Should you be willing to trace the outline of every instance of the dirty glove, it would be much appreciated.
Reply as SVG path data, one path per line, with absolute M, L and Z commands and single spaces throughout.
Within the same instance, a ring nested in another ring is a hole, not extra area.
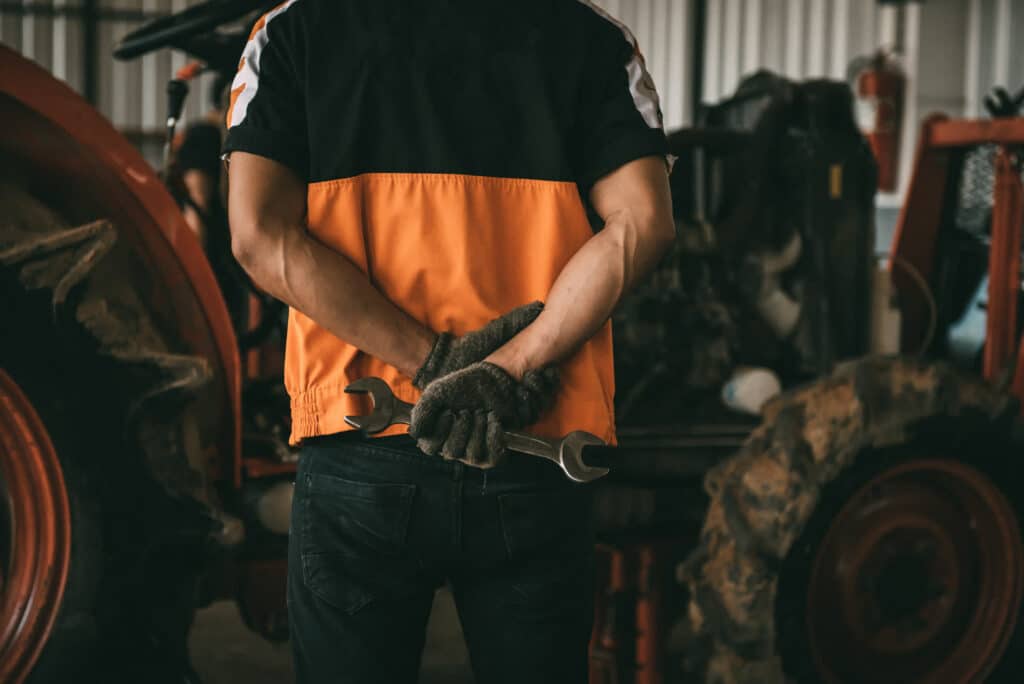
M 529 304 L 518 307 L 478 329 L 460 337 L 444 332 L 439 335 L 425 361 L 413 378 L 413 386 L 424 390 L 429 383 L 448 374 L 462 369 L 474 363 L 482 361 L 534 321 L 543 309 L 543 302 L 536 301 Z
M 420 449 L 428 454 L 461 461 L 474 467 L 487 468 L 496 465 L 506 453 L 504 430 L 522 428 L 534 423 L 553 402 L 559 385 L 557 367 L 549 366 L 527 372 L 519 382 L 499 366 L 486 362 L 480 362 L 440 378 L 429 385 L 412 411 L 410 431 Z

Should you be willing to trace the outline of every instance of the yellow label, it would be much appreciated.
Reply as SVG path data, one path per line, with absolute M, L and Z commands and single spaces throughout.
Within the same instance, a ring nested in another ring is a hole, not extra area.
M 842 196 L 843 169 L 841 164 L 831 164 L 829 178 L 830 186 L 830 197 L 833 199 L 840 199 Z

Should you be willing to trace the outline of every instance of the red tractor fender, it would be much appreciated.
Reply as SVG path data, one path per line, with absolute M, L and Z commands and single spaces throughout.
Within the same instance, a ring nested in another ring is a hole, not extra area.
M 145 297 L 162 328 L 171 331 L 184 352 L 206 358 L 214 372 L 209 405 L 216 408 L 218 454 L 210 462 L 212 478 L 238 480 L 240 473 L 241 423 L 241 363 L 236 338 L 222 293 L 197 236 L 189 229 L 177 205 L 158 176 L 129 141 L 81 96 L 36 64 L 0 44 L 0 118 L 9 134 L 0 137 L 0 156 L 15 160 L 19 178 L 35 193 L 49 196 L 52 206 L 72 220 L 89 221 L 101 216 L 111 221 L 118 231 L 118 239 L 129 247 L 147 273 Z

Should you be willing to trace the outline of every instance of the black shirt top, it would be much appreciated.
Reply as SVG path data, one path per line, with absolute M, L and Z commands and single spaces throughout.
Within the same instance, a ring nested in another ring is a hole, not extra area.
M 288 0 L 265 16 L 256 26 L 233 86 L 226 151 L 244 150 L 286 163 L 310 183 L 372 172 L 446 172 L 512 178 L 574 181 L 584 188 L 633 158 L 667 154 L 657 94 L 631 34 L 595 6 L 580 0 Z

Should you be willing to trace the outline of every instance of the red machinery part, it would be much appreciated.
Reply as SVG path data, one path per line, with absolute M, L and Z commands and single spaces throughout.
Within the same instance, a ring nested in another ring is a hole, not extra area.
M 629 593 L 631 572 L 628 566 L 627 551 L 614 546 L 598 544 L 596 551 L 598 566 L 596 586 L 594 623 L 589 648 L 589 659 L 590 665 L 589 684 L 614 684 L 620 680 L 620 672 L 624 669 L 632 669 L 632 648 L 624 648 L 625 635 L 618 633 L 625 616 L 619 614 L 623 597 Z M 627 666 L 622 663 L 624 656 L 631 659 Z
M 208 359 L 214 371 L 212 409 L 203 415 L 217 435 L 217 457 L 211 463 L 214 477 L 232 478 L 238 485 L 241 475 L 241 365 L 235 334 L 219 287 L 201 246 L 159 178 L 134 147 L 107 122 L 92 106 L 44 69 L 0 45 L 0 120 L 4 121 L 5 135 L 0 136 L 0 155 L 15 160 L 20 175 L 41 195 L 49 194 L 48 203 L 74 222 L 108 218 L 118 230 L 118 239 L 128 244 L 153 278 L 145 295 L 165 330 L 174 330 L 184 351 Z
M 71 549 L 70 509 L 61 468 L 48 432 L 26 396 L 6 373 L 0 369 L 0 491 L 8 508 L 10 535 L 5 552 L 6 574 L 0 597 L 0 682 L 18 684 L 27 677 L 48 638 L 60 608 L 68 575 Z
M 614 684 L 625 680 L 639 684 L 662 684 L 665 680 L 665 648 L 668 626 L 662 615 L 662 607 L 673 551 L 686 543 L 678 539 L 636 541 L 622 545 L 598 544 L 596 550 L 598 565 L 594 621 L 589 649 L 590 667 L 589 684 Z
M 914 174 L 910 181 L 905 201 L 901 209 L 891 249 L 894 258 L 890 262 L 890 271 L 893 284 L 899 294 L 902 319 L 900 342 L 902 353 L 916 353 L 926 339 L 929 315 L 926 297 L 902 263 L 907 263 L 913 266 L 927 283 L 931 282 L 935 265 L 939 229 L 944 206 L 934 198 L 943 196 L 950 181 L 950 150 L 932 145 L 932 134 L 936 129 L 957 123 L 949 121 L 943 114 L 932 114 L 922 124 L 914 162 Z
M 875 156 L 878 168 L 878 189 L 891 193 L 897 188 L 903 105 L 906 77 L 891 57 L 882 51 L 865 61 L 864 67 L 856 76 L 854 87 L 860 124 Z
M 1012 153 L 1005 147 L 1000 147 L 996 153 L 994 200 L 992 223 L 989 292 L 986 321 L 987 328 L 983 364 L 983 375 L 990 380 L 996 379 L 1011 362 L 1016 350 L 1018 333 L 1017 314 L 1020 286 L 1021 221 L 1024 216 L 1024 190 Z
M 1017 168 L 1019 161 L 1012 150 L 1024 143 L 1024 117 L 993 120 L 950 120 L 940 114 L 933 114 L 923 122 L 915 160 L 915 174 L 910 183 L 906 200 L 901 210 L 893 243 L 892 279 L 900 298 L 903 316 L 901 348 L 905 352 L 917 351 L 926 335 L 927 306 L 919 286 L 899 264 L 911 264 L 926 282 L 932 282 L 938 253 L 937 248 L 945 204 L 935 200 L 957 190 L 953 173 L 958 167 L 953 156 L 978 145 L 992 144 L 998 147 L 995 159 L 995 184 L 993 197 L 992 242 L 989 252 L 990 285 L 983 373 L 989 379 L 997 377 L 1017 358 L 1013 387 L 1014 395 L 1024 400 L 1024 338 L 1018 338 L 1016 305 L 1020 268 L 1021 224 L 1024 213 L 1024 191 Z
M 807 631 L 810 651 L 824 682 L 868 681 L 911 682 L 942 684 L 983 681 L 1002 656 L 1014 631 L 1024 584 L 1024 549 L 1013 507 L 997 486 L 981 472 L 962 462 L 942 459 L 912 461 L 885 471 L 864 485 L 841 509 L 819 550 L 808 590 Z
M 637 583 L 636 619 L 637 632 L 636 655 L 637 661 L 636 684 L 663 684 L 665 680 L 664 663 L 664 645 L 667 638 L 666 626 L 661 614 L 661 607 L 663 591 L 663 569 L 665 565 L 665 556 L 664 549 L 653 543 L 641 545 L 637 551 Z

